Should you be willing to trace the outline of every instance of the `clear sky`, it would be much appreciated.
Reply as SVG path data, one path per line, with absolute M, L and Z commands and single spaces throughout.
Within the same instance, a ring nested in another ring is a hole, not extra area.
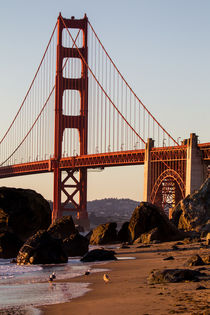
M 126 79 L 139 97 L 152 113 L 171 134 L 175 138 L 188 138 L 193 131 L 198 135 L 201 142 L 210 142 L 210 5 L 210 0 L 93 0 L 81 0 L 77 1 L 65 0 L 9 0 L 0 2 L 0 36 L 1 40 L 0 53 L 0 102 L 1 106 L 0 127 L 0 138 L 8 127 L 19 107 L 34 75 L 60 11 L 64 17 L 71 17 L 82 18 L 85 12 L 107 50 Z M 107 197 L 130 198 L 141 201 L 143 185 L 143 166 L 138 167 L 110 168 L 102 172 L 88 172 L 88 200 Z M 1 185 L 24 187 L 32 188 L 41 193 L 48 199 L 52 199 L 52 175 L 38 175 L 1 180 Z

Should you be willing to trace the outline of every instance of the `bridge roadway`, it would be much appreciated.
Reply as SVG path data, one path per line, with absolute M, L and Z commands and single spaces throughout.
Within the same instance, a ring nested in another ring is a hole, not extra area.
M 138 150 L 115 152 L 97 154 L 78 156 L 70 157 L 66 157 L 61 159 L 59 164 L 61 170 L 83 168 L 81 167 L 91 168 L 110 167 L 115 166 L 136 165 L 140 165 L 144 164 L 144 160 L 145 150 L 141 149 L 142 150 Z M 51 159 L 34 162 L 24 163 L 12 165 L 10 166 L 0 167 L 0 178 L 5 178 L 24 175 L 52 172 L 54 169 L 56 161 L 52 158 Z M 168 162 L 175 161 L 186 160 L 186 153 L 187 149 L 186 145 L 179 145 L 181 146 L 162 147 L 156 148 L 152 148 L 151 153 L 151 162 L 160 161 Z M 198 146 L 202 153 L 203 159 L 207 165 L 210 165 L 210 143 L 198 144 Z

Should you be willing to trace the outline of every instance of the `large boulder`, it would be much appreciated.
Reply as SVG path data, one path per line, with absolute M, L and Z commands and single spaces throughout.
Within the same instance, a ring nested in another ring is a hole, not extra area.
M 179 229 L 183 229 L 185 231 L 193 231 L 202 232 L 206 235 L 210 230 L 210 178 L 208 178 L 203 184 L 198 191 L 196 191 L 182 200 L 173 208 L 172 213 L 172 221 Z
M 115 256 L 115 252 L 110 250 L 98 249 L 94 249 L 96 250 L 92 250 L 85 254 L 81 259 L 82 262 L 89 262 L 100 261 L 113 260 L 117 260 L 117 258 Z
M 92 232 L 90 239 L 90 243 L 91 245 L 95 245 L 110 244 L 116 242 L 117 238 L 117 231 L 116 229 L 117 225 L 115 222 L 111 222 L 111 223 L 102 224 L 95 228 Z
M 51 211 L 49 203 L 39 194 L 32 190 L 16 188 L 0 187 L 0 233 L 9 232 L 15 235 L 20 241 L 24 242 L 32 235 L 41 229 L 47 229 L 51 222 Z
M 79 256 L 83 256 L 86 252 L 87 254 L 88 250 L 89 242 L 87 238 L 78 233 L 70 235 L 70 237 L 64 239 L 63 242 L 63 248 L 65 252 L 68 257 Z
M 154 241 L 156 236 L 158 241 L 170 241 L 182 239 L 183 237 L 182 233 L 170 222 L 168 218 L 163 211 L 156 206 L 150 203 L 146 202 L 141 202 L 139 206 L 135 209 L 131 217 L 128 228 L 130 235 L 130 241 L 133 242 L 143 234 L 147 233 L 152 231 L 153 239 Z
M 47 231 L 41 230 L 27 240 L 21 248 L 17 256 L 17 264 L 23 265 L 26 264 L 50 264 L 65 263 L 69 260 L 63 249 L 63 245 L 62 240 L 53 238 Z
M 14 234 L 7 231 L 6 232 L 0 233 L 0 258 L 9 259 L 7 258 L 12 258 L 16 257 L 20 248 L 23 244 L 23 242 L 19 240 L 17 236 Z
M 59 239 L 63 239 L 67 238 L 71 235 L 77 233 L 72 216 L 63 216 L 50 225 L 47 231 L 53 237 Z

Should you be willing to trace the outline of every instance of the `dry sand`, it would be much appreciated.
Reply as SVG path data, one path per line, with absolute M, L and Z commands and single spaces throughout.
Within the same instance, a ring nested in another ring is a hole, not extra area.
M 179 250 L 173 250 L 172 247 L 176 242 L 168 242 L 170 243 L 154 244 L 147 248 L 142 247 L 138 248 L 139 245 L 133 245 L 129 248 L 116 250 L 117 256 L 135 257 L 135 260 L 119 260 L 105 264 L 104 267 L 109 269 L 108 273 L 111 279 L 111 283 L 105 284 L 103 280 L 103 273 L 96 273 L 68 280 L 72 282 L 89 282 L 91 291 L 82 296 L 67 303 L 47 306 L 42 307 L 43 314 L 48 315 L 122 315 L 171 314 L 210 314 L 210 266 L 208 265 L 204 271 L 208 274 L 208 279 L 197 282 L 172 283 L 151 285 L 147 283 L 147 278 L 150 272 L 155 269 L 174 268 L 186 268 L 185 264 L 188 258 L 194 254 L 204 255 L 209 254 L 210 250 L 205 248 L 201 248 L 199 243 L 178 245 Z M 195 290 L 200 285 L 204 286 L 208 289 L 202 290 Z M 175 260 L 163 260 L 164 257 L 173 256 Z M 190 267 L 194 269 L 199 267 Z

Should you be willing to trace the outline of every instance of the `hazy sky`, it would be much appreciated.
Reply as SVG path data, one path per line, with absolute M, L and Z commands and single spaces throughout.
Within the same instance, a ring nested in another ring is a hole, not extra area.
M 0 102 L 1 106 L 0 133 L 1 138 L 16 113 L 23 99 L 37 68 L 59 13 L 68 18 L 72 16 L 82 18 L 85 12 L 107 50 L 126 79 L 140 98 L 152 113 L 172 135 L 175 139 L 179 137 L 187 139 L 192 131 L 198 135 L 201 142 L 210 142 L 210 129 L 209 124 L 210 114 L 210 0 L 108 0 L 104 1 L 96 0 L 81 0 L 77 1 L 65 0 L 39 0 L 33 1 L 27 0 L 8 0 L 0 2 L 0 36 L 1 40 L 0 57 Z M 88 172 L 88 199 L 111 197 L 120 197 L 141 200 L 143 183 L 143 166 L 134 167 L 109 168 L 102 172 Z M 1 180 L 1 185 L 24 187 L 32 188 L 41 193 L 48 199 L 52 199 L 52 175 L 38 175 Z

